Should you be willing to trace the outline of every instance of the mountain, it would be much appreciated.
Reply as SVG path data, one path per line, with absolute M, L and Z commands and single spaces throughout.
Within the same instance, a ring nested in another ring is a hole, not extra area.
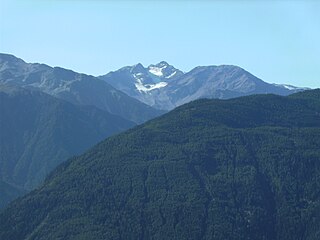
M 208 239 L 295 239 L 316 240 L 320 237 L 320 89 L 296 94 L 287 97 L 272 95 L 255 95 L 227 100 L 198 100 L 182 106 L 160 117 L 113 137 L 108 138 L 80 156 L 70 159 L 53 171 L 40 188 L 10 204 L 0 215 L 0 238 L 5 240 L 10 239 Z
M 213 98 L 226 99 L 255 94 L 265 94 L 270 93 L 280 95 L 287 95 L 306 89 L 294 88 L 290 89 L 285 87 L 267 83 L 258 78 L 241 68 L 236 66 L 228 65 L 219 66 L 197 67 L 178 79 L 175 80 L 166 90 L 171 97 L 171 101 L 176 105 L 181 105 L 187 102 L 201 98 Z
M 141 123 L 157 116 L 163 113 L 126 95 L 122 92 L 117 90 L 106 82 L 92 76 L 78 73 L 58 67 L 53 68 L 43 64 L 33 64 L 27 63 L 20 59 L 12 55 L 4 54 L 0 54 L 0 83 L 4 83 L 22 87 L 34 88 L 56 97 L 66 100 L 74 104 L 83 105 L 91 105 L 137 123 Z
M 169 110 L 188 102 L 202 98 L 213 98 L 226 99 L 253 94 L 270 93 L 281 95 L 288 95 L 300 91 L 306 90 L 306 88 L 300 88 L 288 85 L 282 85 L 270 84 L 265 82 L 239 67 L 230 65 L 212 66 L 205 66 L 197 67 L 187 73 L 184 73 L 165 62 L 161 62 L 156 65 L 151 65 L 146 69 L 140 64 L 130 67 L 125 67 L 100 77 L 100 78 L 109 83 L 116 88 L 137 99 L 155 108 Z M 168 69 L 168 73 L 163 71 Z
M 100 78 L 114 87 L 119 90 L 151 106 L 161 109 L 169 109 L 173 108 L 173 104 L 167 107 L 159 107 L 163 105 L 169 104 L 169 101 L 165 95 L 162 96 L 162 89 L 168 85 L 171 81 L 183 75 L 183 72 L 177 69 L 170 65 L 166 62 L 163 61 L 155 65 L 151 65 L 146 68 L 140 63 L 133 66 L 124 67 L 115 72 L 111 72 L 103 76 L 100 76 Z
M 0 85 L 0 179 L 0 207 L 3 207 L 8 201 L 21 193 L 28 191 L 39 185 L 51 170 L 63 161 L 72 156 L 83 152 L 106 137 L 127 129 L 135 125 L 134 123 L 91 106 L 76 106 L 65 101 L 53 97 L 39 91 L 31 90 L 4 85 Z

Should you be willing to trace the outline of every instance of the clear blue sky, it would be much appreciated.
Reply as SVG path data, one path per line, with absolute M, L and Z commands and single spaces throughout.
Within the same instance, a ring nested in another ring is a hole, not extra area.
M 188 71 L 199 65 L 212 65 L 231 64 L 240 66 L 267 82 L 286 83 L 299 86 L 320 87 L 320 1 L 218 1 L 186 1 L 182 0 L 170 1 L 123 1 L 110 0 L 106 1 L 72 0 L 0 0 L 0 52 L 13 54 L 29 62 L 39 62 L 54 66 L 59 66 L 94 75 L 100 75 L 127 65 L 132 65 L 139 62 L 146 65 L 164 60 L 184 71 Z

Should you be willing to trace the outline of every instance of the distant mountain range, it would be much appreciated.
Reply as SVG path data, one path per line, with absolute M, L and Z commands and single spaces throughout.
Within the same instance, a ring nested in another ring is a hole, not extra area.
M 269 93 L 280 95 L 287 95 L 309 89 L 283 84 L 270 84 L 265 82 L 239 67 L 230 65 L 212 66 L 199 66 L 185 73 L 164 61 L 157 64 L 146 67 L 139 63 L 133 66 L 128 66 L 98 77 L 78 73 L 58 67 L 53 68 L 44 64 L 33 63 L 27 63 L 20 59 L 8 54 L 0 54 L 0 83 L 12 84 L 18 86 L 38 89 L 53 96 L 63 99 L 75 104 L 86 105 L 92 105 L 134 122 L 141 123 L 162 114 L 163 110 L 167 111 L 181 105 L 200 98 L 214 98 L 225 99 L 254 94 Z
M 139 64 L 132 66 L 124 67 L 116 71 L 107 74 L 99 77 L 117 89 L 151 106 L 159 109 L 170 110 L 181 105 L 200 98 L 214 98 L 225 99 L 248 95 L 266 93 L 271 93 L 281 95 L 288 95 L 300 91 L 306 90 L 308 88 L 301 88 L 288 85 L 270 84 L 265 82 L 239 67 L 230 65 L 212 66 L 203 66 L 194 68 L 189 72 L 185 73 L 163 61 L 155 65 L 151 65 L 146 68 Z
M 69 70 L 37 63 L 27 63 L 13 55 L 5 54 L 0 54 L 0 122 L 1 126 L 0 145 L 0 208 L 7 204 L 13 198 L 38 186 L 48 173 L 59 164 L 71 156 L 80 153 L 106 137 L 124 130 L 160 115 L 166 111 L 193 100 L 201 98 L 231 98 L 239 96 L 260 93 L 272 93 L 285 95 L 305 89 L 292 86 L 268 84 L 242 69 L 235 66 L 219 66 L 197 67 L 189 72 L 185 73 L 163 61 L 157 64 L 144 67 L 140 64 L 134 66 L 121 68 L 120 70 L 98 77 L 82 74 Z
M 53 171 L 42 186 L 29 194 L 13 202 L 0 213 L 0 239 L 35 239 L 39 240 L 58 239 L 177 239 L 181 240 L 206 239 L 228 240 L 251 239 L 280 240 L 286 239 L 297 240 L 318 240 L 320 232 L 320 89 L 293 94 L 287 97 L 272 95 L 255 95 L 226 100 L 197 100 L 179 107 L 164 115 L 120 134 L 107 139 L 80 156 L 70 159 Z
M 100 141 L 111 135 L 118 133 L 134 126 L 135 123 L 91 106 L 77 106 L 39 91 L 14 87 L 0 84 L 0 208 L 18 195 L 31 190 L 40 184 L 50 171 L 54 169 L 56 166 L 70 157 L 81 153 Z
M 163 113 L 135 99 L 116 89 L 106 82 L 92 76 L 78 73 L 58 67 L 53 68 L 44 64 L 36 64 L 27 63 L 20 59 L 8 54 L 0 54 L 0 83 L 5 84 L 36 89 L 40 90 L 55 97 L 65 100 L 78 105 L 91 105 L 108 112 L 137 123 L 141 123 L 157 116 Z

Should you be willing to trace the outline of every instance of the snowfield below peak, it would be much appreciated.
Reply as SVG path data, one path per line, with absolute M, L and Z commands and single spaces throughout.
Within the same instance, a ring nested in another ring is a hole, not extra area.
M 174 76 L 177 72 L 178 71 L 174 71 L 173 73 L 168 76 L 164 77 L 166 78 L 170 78 Z
M 141 81 L 142 80 L 137 79 L 137 82 L 135 84 L 136 89 L 140 92 L 147 92 L 152 90 L 161 88 L 167 86 L 167 83 L 165 82 L 161 82 L 154 84 L 147 84 L 143 85 Z
M 157 67 L 151 66 L 149 67 L 149 71 L 150 73 L 155 75 L 159 77 L 163 76 L 163 74 L 162 70 L 167 67 L 166 65 L 162 67 Z

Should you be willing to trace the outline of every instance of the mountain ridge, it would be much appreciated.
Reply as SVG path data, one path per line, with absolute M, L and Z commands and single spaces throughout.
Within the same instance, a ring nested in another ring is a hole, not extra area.
M 135 99 L 116 89 L 107 83 L 95 77 L 59 67 L 53 67 L 43 64 L 37 64 L 27 63 L 22 60 L 12 55 L 4 54 L 0 54 L 0 82 L 4 84 L 9 84 L 21 87 L 26 87 L 38 89 L 48 94 L 61 99 L 66 100 L 74 104 L 83 105 L 91 105 L 137 123 L 141 123 L 163 113 L 163 112 L 155 109 Z
M 187 102 L 201 98 L 218 98 L 225 99 L 253 94 L 264 93 L 272 93 L 282 95 L 288 95 L 298 91 L 308 90 L 305 88 L 300 88 L 288 85 L 274 84 L 270 84 L 263 81 L 240 67 L 234 65 L 204 66 L 199 66 L 192 69 L 188 72 L 184 73 L 165 62 L 163 61 L 155 65 L 150 65 L 146 69 L 140 64 L 138 69 L 132 75 L 131 70 L 137 65 L 132 66 L 128 66 L 99 77 L 116 88 L 141 101 L 149 105 L 159 109 L 170 110 Z M 155 82 L 150 74 L 158 78 L 162 76 L 157 72 L 150 72 L 149 67 L 160 65 L 165 63 L 166 69 L 172 68 L 171 74 L 169 80 L 164 77 L 160 78 L 161 84 L 156 87 L 149 87 L 148 84 L 143 84 L 144 79 L 148 82 Z M 173 71 L 179 74 L 171 76 Z

